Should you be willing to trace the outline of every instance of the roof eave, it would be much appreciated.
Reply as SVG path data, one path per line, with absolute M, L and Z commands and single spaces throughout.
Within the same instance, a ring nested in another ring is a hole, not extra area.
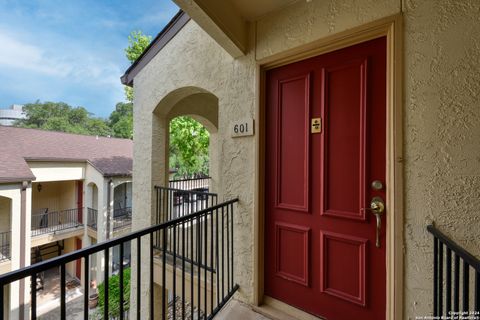
M 155 38 L 140 56 L 137 60 L 135 60 L 129 68 L 125 72 L 121 77 L 121 84 L 129 86 L 133 86 L 133 79 L 156 55 L 186 24 L 190 19 L 187 13 L 181 10 L 170 20 L 170 21 Z

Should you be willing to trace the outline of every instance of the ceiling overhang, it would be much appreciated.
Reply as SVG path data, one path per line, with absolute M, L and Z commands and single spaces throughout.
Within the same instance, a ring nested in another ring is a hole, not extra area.
M 185 12 L 234 58 L 244 55 L 248 51 L 249 27 L 250 23 L 257 20 L 263 16 L 292 4 L 299 0 L 196 0 L 172 0 Z

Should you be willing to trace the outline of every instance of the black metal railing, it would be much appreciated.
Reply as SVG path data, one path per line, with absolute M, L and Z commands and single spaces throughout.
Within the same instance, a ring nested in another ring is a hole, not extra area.
M 87 226 L 93 229 L 93 230 L 97 230 L 97 228 L 98 210 L 96 209 L 91 208 L 87 208 Z
M 1 232 L 0 235 L 0 262 L 3 262 L 11 259 L 11 234 L 10 230 L 5 232 Z
M 58 231 L 72 228 L 76 228 L 82 225 L 83 208 L 75 208 L 71 209 L 32 215 L 31 224 L 32 236 L 34 236 L 51 233 Z
M 156 196 L 156 222 L 161 223 L 167 221 L 186 215 L 202 210 L 217 204 L 218 196 L 216 193 L 212 193 L 201 191 L 187 190 L 165 187 L 155 186 Z
M 113 215 L 113 229 L 116 230 L 126 227 L 130 226 L 132 222 L 132 209 L 131 207 L 127 207 L 125 208 L 115 209 Z
M 105 265 L 109 265 L 110 253 L 114 247 L 118 247 L 120 261 L 123 261 L 125 245 L 135 246 L 137 254 L 131 255 L 136 263 L 129 271 L 134 279 L 130 286 L 136 289 L 136 308 L 130 308 L 130 314 L 136 314 L 135 319 L 158 316 L 166 320 L 168 315 L 173 315 L 173 319 L 212 319 L 238 289 L 234 276 L 234 205 L 239 199 L 234 199 L 197 212 L 187 215 L 110 240 L 27 267 L 0 275 L 0 301 L 4 301 L 4 287 L 18 280 L 30 281 L 31 289 L 30 303 L 32 320 L 37 318 L 37 294 L 36 279 L 44 271 L 53 268 L 60 268 L 60 319 L 66 319 L 66 264 L 81 259 L 85 270 L 90 270 L 90 256 L 97 253 L 104 253 Z M 115 317 L 110 311 L 119 305 L 118 318 L 123 320 L 125 312 L 130 307 L 124 303 L 128 300 L 124 293 L 124 266 L 119 264 L 118 301 L 115 305 L 109 304 L 109 268 L 104 268 L 103 319 Z M 174 235 L 173 239 L 177 239 L 176 234 L 180 235 L 180 247 L 174 242 L 172 254 L 167 254 L 167 247 L 161 244 L 167 243 L 167 236 L 171 231 Z M 141 287 L 142 279 L 148 281 L 150 290 L 149 302 L 141 299 Z M 89 294 L 84 294 L 83 301 L 84 318 L 88 320 Z M 162 287 L 155 293 L 154 288 L 154 268 L 159 268 L 155 273 L 161 275 L 155 281 Z M 89 288 L 89 272 L 85 272 L 83 280 L 85 288 Z M 149 241 L 149 253 L 142 252 L 143 241 Z M 167 303 L 170 293 L 178 303 Z M 159 295 L 161 307 L 155 304 L 155 294 Z M 160 239 L 159 248 L 155 249 L 153 245 L 155 239 Z M 4 304 L 0 302 L 0 315 L 4 314 Z M 143 278 L 147 267 L 150 271 L 147 278 Z M 196 232 L 190 228 L 186 226 L 194 224 Z M 187 241 L 187 230 L 191 235 Z M 192 263 L 193 259 L 199 263 Z
M 175 179 L 169 180 L 169 188 L 176 189 L 196 191 L 209 192 L 211 177 L 207 176 L 198 176 L 196 177 L 189 178 Z
M 480 316 L 480 260 L 476 258 L 446 236 L 433 226 L 429 225 L 427 229 L 434 237 L 434 259 L 433 292 L 433 316 L 438 317 L 446 316 L 458 319 L 462 315 L 467 316 L 463 319 L 477 318 Z M 473 272 L 474 276 L 470 277 Z

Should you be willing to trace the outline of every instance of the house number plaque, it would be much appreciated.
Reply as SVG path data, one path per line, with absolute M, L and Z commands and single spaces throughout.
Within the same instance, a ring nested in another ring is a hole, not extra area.
M 321 118 L 312 118 L 311 121 L 311 133 L 321 133 L 322 128 L 321 122 Z
M 241 120 L 235 121 L 231 123 L 231 136 L 234 137 L 252 136 L 254 133 L 254 120 L 251 118 L 247 118 Z

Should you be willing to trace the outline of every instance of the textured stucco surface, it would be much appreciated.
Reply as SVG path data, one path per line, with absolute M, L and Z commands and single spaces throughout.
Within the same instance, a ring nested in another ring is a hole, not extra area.
M 166 118 L 173 101 L 200 93 L 212 93 L 218 100 L 218 132 L 215 134 L 217 153 L 220 160 L 214 162 L 218 173 L 215 185 L 219 195 L 219 201 L 240 197 L 235 213 L 236 256 L 241 258 L 236 259 L 236 280 L 240 286 L 240 295 L 247 299 L 253 295 L 253 280 L 252 276 L 253 260 L 252 252 L 253 240 L 253 218 L 255 151 L 253 136 L 232 140 L 227 131 L 232 120 L 253 116 L 255 91 L 255 62 L 252 54 L 238 59 L 233 59 L 197 25 L 192 20 L 182 30 L 138 75 L 134 80 L 135 100 L 134 133 L 134 162 L 135 180 L 133 186 L 135 217 L 133 223 L 133 228 L 150 225 L 152 204 L 152 189 L 155 184 L 164 185 L 166 127 L 167 123 Z M 176 92 L 169 94 L 179 88 L 187 88 Z
M 253 138 L 231 139 L 227 130 L 231 120 L 255 115 L 256 79 L 256 59 L 262 59 L 280 52 L 365 23 L 403 11 L 404 33 L 404 120 L 404 216 L 405 276 L 404 293 L 404 319 L 410 319 L 431 313 L 433 241 L 424 228 L 433 221 L 443 231 L 474 254 L 479 256 L 480 216 L 480 2 L 475 0 L 446 0 L 436 1 L 406 0 L 402 6 L 400 0 L 320 1 L 300 1 L 288 8 L 265 17 L 256 23 L 256 48 L 244 57 L 234 60 L 192 21 L 135 77 L 135 95 L 134 208 L 137 217 L 134 226 L 138 227 L 150 224 L 151 194 L 152 185 L 162 180 L 161 176 L 152 176 L 153 168 L 164 167 L 165 162 L 158 150 L 162 148 L 162 127 L 166 124 L 152 112 L 168 93 L 178 88 L 189 86 L 199 87 L 215 95 L 219 104 L 218 134 L 219 148 L 219 189 L 222 200 L 238 196 L 240 200 L 235 220 L 237 253 L 236 278 L 240 285 L 240 299 L 251 303 L 253 296 L 253 228 L 255 161 L 255 143 Z

